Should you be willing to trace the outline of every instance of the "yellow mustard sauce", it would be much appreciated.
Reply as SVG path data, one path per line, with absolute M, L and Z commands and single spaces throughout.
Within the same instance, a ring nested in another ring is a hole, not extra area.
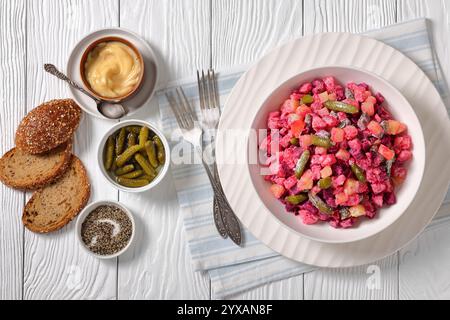
M 132 91 L 138 83 L 141 75 L 142 70 L 137 54 L 128 46 L 121 42 L 115 41 L 99 43 L 88 55 L 85 65 L 85 77 L 91 88 L 94 91 L 99 95 L 108 98 L 117 98 L 126 95 Z

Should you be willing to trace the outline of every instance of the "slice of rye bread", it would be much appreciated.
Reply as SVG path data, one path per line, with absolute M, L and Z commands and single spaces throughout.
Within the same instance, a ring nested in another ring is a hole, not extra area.
M 46 233 L 58 230 L 70 222 L 86 205 L 90 196 L 90 185 L 86 171 L 82 163 L 76 156 L 72 156 L 72 160 L 69 168 L 63 176 L 53 184 L 46 187 L 35 192 L 26 205 L 23 213 L 22 220 L 24 224 L 29 230 L 39 233 Z
M 45 103 L 35 108 L 26 115 L 20 124 L 16 132 L 15 139 L 16 147 L 30 154 L 39 154 L 47 152 L 68 141 L 72 137 L 78 126 L 81 118 L 81 109 L 72 99 L 65 99 L 63 100 L 53 100 Z
M 6 185 L 15 188 L 25 190 L 35 190 L 45 186 L 55 181 L 65 173 L 71 161 L 72 141 L 68 142 L 44 154 L 38 155 L 31 155 L 19 149 L 14 148 L 7 152 L 0 160 L 0 180 Z

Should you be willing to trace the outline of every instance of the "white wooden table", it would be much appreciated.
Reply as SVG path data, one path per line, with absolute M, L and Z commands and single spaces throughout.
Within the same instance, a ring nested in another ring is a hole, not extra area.
M 194 75 L 195 70 L 211 66 L 220 71 L 235 65 L 254 61 L 268 50 L 289 39 L 320 31 L 341 31 L 360 32 L 425 15 L 432 20 L 434 38 L 440 61 L 448 80 L 450 72 L 450 0 L 180 0 L 0 0 L 0 150 L 2 154 L 12 147 L 15 129 L 24 114 L 41 102 L 54 98 L 67 97 L 69 92 L 64 84 L 44 73 L 42 65 L 48 61 L 64 68 L 71 48 L 82 36 L 96 29 L 111 26 L 121 26 L 132 30 L 143 36 L 155 48 L 163 63 L 163 82 Z M 170 177 L 150 197 L 119 193 L 105 183 L 96 165 L 96 144 L 111 123 L 85 117 L 77 134 L 75 150 L 87 166 L 92 183 L 92 201 L 103 199 L 118 199 L 132 209 L 137 216 L 140 227 L 138 246 L 119 259 L 107 262 L 98 260 L 81 251 L 75 239 L 73 223 L 52 235 L 36 235 L 23 228 L 20 213 L 29 195 L 0 186 L 0 299 L 209 299 L 211 295 L 208 275 L 193 272 L 173 184 Z M 410 245 L 396 254 L 376 263 L 380 268 L 381 283 L 377 290 L 366 285 L 369 278 L 367 267 L 333 270 L 321 270 L 267 285 L 235 297 L 241 299 L 379 299 L 450 298 L 450 219 L 443 218 L 430 227 Z M 142 117 L 151 120 L 157 120 L 157 110 L 152 103 Z M 450 214 L 450 210 L 442 210 L 442 214 Z

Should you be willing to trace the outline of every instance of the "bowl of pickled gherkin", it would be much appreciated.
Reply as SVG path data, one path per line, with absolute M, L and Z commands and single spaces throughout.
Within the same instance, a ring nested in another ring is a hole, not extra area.
M 98 159 L 101 170 L 107 180 L 114 185 L 117 189 L 128 192 L 141 192 L 149 190 L 158 184 L 167 173 L 170 161 L 170 154 L 167 140 L 161 132 L 154 126 L 147 122 L 139 120 L 128 120 L 119 123 L 112 127 L 105 135 L 101 141 L 99 147 Z

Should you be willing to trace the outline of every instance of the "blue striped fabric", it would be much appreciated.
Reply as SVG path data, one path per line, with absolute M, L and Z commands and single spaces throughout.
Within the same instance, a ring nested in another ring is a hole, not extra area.
M 182 139 L 175 119 L 169 107 L 164 93 L 176 86 L 181 85 L 190 101 L 195 105 L 195 109 L 199 112 L 198 101 L 198 94 L 196 80 L 190 80 L 172 84 L 165 89 L 158 92 L 158 99 L 162 124 L 164 132 L 171 136 L 173 151 L 187 161 L 172 164 L 172 171 L 177 191 L 192 260 L 196 270 L 208 270 L 211 278 L 212 290 L 215 298 L 223 298 L 268 282 L 283 279 L 309 271 L 314 268 L 284 258 L 263 245 L 248 232 L 244 229 L 244 248 L 238 248 L 229 240 L 223 240 L 218 234 L 214 224 L 212 212 L 212 199 L 213 193 L 205 172 L 197 159 L 195 164 L 186 164 L 195 158 L 188 143 L 179 143 Z M 417 19 L 409 22 L 388 27 L 367 34 L 390 45 L 406 54 L 422 68 L 437 87 L 444 98 L 448 97 L 446 85 L 431 45 L 426 19 Z M 235 72 L 221 73 L 218 79 L 218 87 L 220 95 L 220 101 L 225 101 L 227 96 L 246 68 L 241 68 Z M 450 191 L 445 201 L 450 203 Z

